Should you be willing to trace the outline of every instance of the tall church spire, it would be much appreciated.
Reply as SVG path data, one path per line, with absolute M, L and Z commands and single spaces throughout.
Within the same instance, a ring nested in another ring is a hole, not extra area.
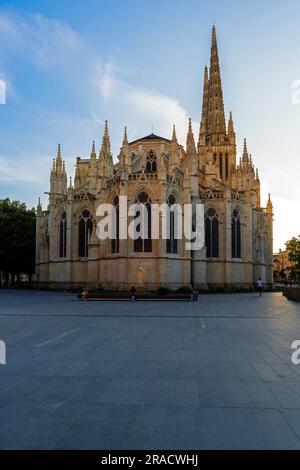
M 202 107 L 202 113 L 200 127 L 199 139 L 198 146 L 198 153 L 200 149 L 200 146 L 204 146 L 206 144 L 207 126 L 208 111 L 209 99 L 209 83 L 208 68 L 206 65 L 204 73 L 203 98 Z
M 211 143 L 216 144 L 222 142 L 226 136 L 226 125 L 224 107 L 222 86 L 219 59 L 217 40 L 216 29 L 213 25 L 212 35 L 211 56 L 210 62 L 209 83 L 209 88 L 208 97 L 209 101 L 208 112 L 208 137 Z
M 187 154 L 188 156 L 192 156 L 196 154 L 196 148 L 193 131 L 192 128 L 192 121 L 190 117 L 189 122 L 189 127 L 187 137 Z

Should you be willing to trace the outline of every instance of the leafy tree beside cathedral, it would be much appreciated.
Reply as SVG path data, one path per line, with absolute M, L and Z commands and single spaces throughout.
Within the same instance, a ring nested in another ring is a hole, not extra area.
M 290 261 L 292 265 L 292 269 L 291 273 L 293 279 L 294 278 L 296 274 L 296 272 L 300 273 L 300 236 L 296 237 L 294 237 L 289 241 L 286 243 L 286 247 L 289 255 L 289 261 Z
M 0 274 L 2 271 L 2 281 L 6 286 L 10 281 L 14 284 L 20 282 L 21 275 L 28 275 L 29 281 L 35 269 L 35 231 L 36 217 L 34 209 L 28 209 L 25 203 L 17 201 L 12 201 L 8 198 L 4 199 L 0 199 Z

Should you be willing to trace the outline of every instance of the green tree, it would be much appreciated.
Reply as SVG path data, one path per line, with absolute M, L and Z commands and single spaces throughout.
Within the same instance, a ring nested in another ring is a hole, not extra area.
M 0 200 L 0 271 L 3 271 L 5 275 L 5 283 L 7 284 L 10 273 L 14 281 L 15 277 L 18 283 L 21 274 L 27 274 L 30 280 L 35 268 L 35 209 L 27 209 L 26 204 L 18 201 L 11 201 L 7 198 Z
M 286 247 L 288 251 L 289 255 L 289 261 L 293 264 L 295 268 L 300 268 L 300 235 L 299 237 L 295 237 L 286 243 Z

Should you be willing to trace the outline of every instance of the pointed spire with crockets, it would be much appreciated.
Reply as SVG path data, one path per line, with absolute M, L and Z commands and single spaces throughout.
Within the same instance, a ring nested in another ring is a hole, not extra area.
M 106 119 L 105 124 L 104 133 L 103 137 L 101 150 L 100 153 L 100 158 L 109 158 L 111 154 L 110 147 L 110 140 L 108 128 L 108 122 Z
M 94 161 L 96 160 L 97 156 L 95 148 L 95 141 L 93 141 L 91 155 L 91 160 Z
M 198 146 L 198 151 L 199 153 L 200 146 L 204 146 L 206 143 L 207 130 L 207 126 L 209 99 L 209 83 L 208 68 L 206 65 L 204 73 L 203 98 L 202 107 L 202 113 L 200 127 L 199 139 Z
M 230 115 L 228 123 L 228 131 L 227 131 L 230 142 L 231 143 L 235 145 L 236 141 L 236 137 L 233 120 L 232 113 L 230 110 Z
M 188 156 L 192 156 L 196 154 L 196 148 L 193 131 L 192 128 L 192 121 L 190 117 L 189 122 L 189 127 L 187 137 L 187 150 L 186 148 L 187 154 Z
M 244 139 L 243 153 L 242 160 L 244 164 L 247 164 L 249 161 L 249 155 L 247 145 L 247 141 L 245 137 Z
M 273 215 L 273 205 L 271 200 L 271 196 L 269 192 L 268 199 L 268 201 L 266 211 L 267 214 L 272 215 Z
M 110 140 L 108 128 L 108 123 L 109 122 L 105 121 L 104 135 L 103 136 L 99 159 L 100 176 L 109 177 L 111 177 L 113 173 L 113 160 L 111 152 Z
M 61 172 L 62 170 L 62 166 L 63 164 L 61 154 L 61 146 L 59 143 L 58 146 L 56 161 L 56 172 Z
M 129 155 L 129 144 L 127 134 L 127 127 L 125 127 L 124 131 L 123 144 L 122 142 L 121 152 L 121 156 L 128 157 Z
M 174 123 L 173 127 L 172 140 L 172 144 L 176 144 L 176 145 L 178 144 L 176 132 L 176 127 Z
M 209 77 L 209 87 L 208 98 L 209 102 L 208 109 L 208 121 L 207 132 L 209 141 L 213 144 L 220 143 L 226 135 L 226 125 L 224 107 L 222 86 L 217 41 L 216 29 L 213 25 L 212 36 L 211 55 Z

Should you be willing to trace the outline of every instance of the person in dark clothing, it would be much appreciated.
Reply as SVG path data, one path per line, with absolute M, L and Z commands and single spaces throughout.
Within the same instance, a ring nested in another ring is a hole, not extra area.
M 136 300 L 136 290 L 134 286 L 133 285 L 130 292 L 131 294 L 130 298 L 132 302 L 135 302 Z

